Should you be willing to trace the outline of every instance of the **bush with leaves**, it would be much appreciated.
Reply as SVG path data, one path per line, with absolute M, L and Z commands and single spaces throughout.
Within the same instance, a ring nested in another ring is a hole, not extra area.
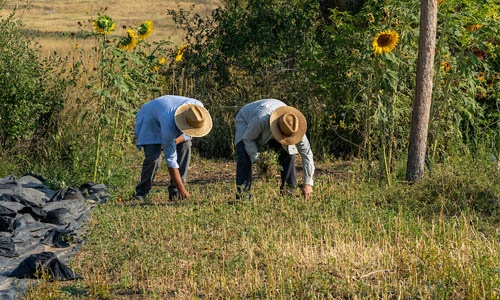
M 186 11 L 170 12 L 177 24 L 188 32 L 185 39 L 189 46 L 182 67 L 183 74 L 195 80 L 198 88 L 208 94 L 211 104 L 223 107 L 237 107 L 247 102 L 266 97 L 278 98 L 303 110 L 309 122 L 308 132 L 315 155 L 356 156 L 373 160 L 385 160 L 388 170 L 405 157 L 415 85 L 418 44 L 420 2 L 416 0 L 396 1 L 366 0 L 360 11 L 355 14 L 332 9 L 329 23 L 319 18 L 317 4 L 309 1 L 224 1 L 225 6 L 204 19 L 197 15 L 192 16 Z M 464 1 L 447 0 L 439 2 L 439 17 L 434 92 L 429 141 L 429 158 L 441 159 L 448 151 L 461 152 L 498 135 L 498 58 L 499 3 L 495 1 Z M 373 44 L 379 34 L 393 31 L 398 37 L 397 44 L 387 53 L 374 51 Z M 220 145 L 222 141 L 215 141 L 213 145 Z M 447 62 L 452 68 L 443 67 Z
M 215 120 L 213 133 L 203 140 L 210 144 L 205 147 L 207 155 L 216 156 L 227 156 L 233 153 L 232 144 L 233 138 L 231 129 L 234 117 L 239 107 L 248 102 L 268 97 L 281 99 L 290 104 L 302 109 L 308 114 L 310 105 L 308 97 L 302 97 L 301 88 L 307 84 L 307 79 L 298 68 L 298 58 L 313 38 L 317 12 L 317 3 L 303 0 L 277 1 L 251 0 L 253 1 L 225 1 L 223 6 L 213 11 L 206 19 L 189 10 L 168 11 L 179 28 L 186 32 L 185 41 L 188 46 L 183 61 L 178 64 L 175 72 L 181 72 L 183 76 L 194 80 L 196 92 L 210 106 L 212 114 L 224 116 Z
M 61 78 L 54 69 L 61 61 L 57 58 L 50 58 L 40 61 L 35 49 L 36 43 L 22 32 L 23 24 L 15 18 L 13 11 L 7 17 L 0 19 L 0 30 L 2 34 L 0 38 L 0 61 L 0 80 L 2 84 L 0 91 L 0 146 L 6 150 L 12 151 L 21 148 L 29 148 L 41 139 L 50 135 L 55 130 L 56 116 L 63 106 L 63 94 L 70 80 Z

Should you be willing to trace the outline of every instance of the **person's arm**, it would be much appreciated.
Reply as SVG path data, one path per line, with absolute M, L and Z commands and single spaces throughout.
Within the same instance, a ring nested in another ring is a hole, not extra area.
M 189 194 L 186 190 L 181 177 L 179 170 L 179 166 L 177 162 L 177 157 L 176 146 L 177 138 L 163 145 L 165 155 L 166 159 L 166 163 L 168 168 L 170 177 L 174 185 L 177 189 L 179 193 L 180 198 L 185 198 L 189 197 Z M 183 139 L 182 134 L 178 138 L 180 137 Z
M 180 173 L 178 168 L 173 168 L 169 167 L 168 169 L 169 171 L 170 177 L 172 180 L 174 185 L 177 189 L 179 193 L 180 198 L 184 199 L 189 197 L 189 194 L 185 188 L 181 178 Z
M 305 135 L 302 140 L 297 144 L 297 148 L 301 156 L 303 165 L 304 175 L 304 184 L 302 188 L 302 192 L 305 199 L 309 199 L 312 195 L 313 188 L 313 177 L 315 169 L 312 150 L 311 151 L 310 143 Z
M 175 140 L 175 144 L 177 145 L 186 141 L 191 141 L 192 139 L 192 137 L 186 134 L 182 134 L 178 136 Z
M 177 145 L 186 141 L 191 140 L 191 137 L 187 135 L 183 134 L 179 135 L 176 139 L 175 137 L 175 144 Z
M 257 141 L 263 130 L 263 122 L 260 118 L 256 117 L 248 122 L 248 126 L 244 134 L 243 139 L 245 146 L 246 151 L 248 154 L 252 163 L 255 163 L 258 157 L 259 152 L 258 148 Z
M 134 143 L 139 151 L 141 150 L 141 146 L 136 144 L 138 144 L 138 141 L 139 137 L 142 127 L 144 118 L 142 113 L 139 112 L 136 116 L 136 121 L 134 129 Z

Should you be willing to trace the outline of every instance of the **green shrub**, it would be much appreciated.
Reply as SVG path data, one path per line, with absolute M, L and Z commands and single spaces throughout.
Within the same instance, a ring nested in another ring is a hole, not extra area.
M 21 32 L 22 23 L 14 18 L 14 14 L 10 13 L 7 17 L 0 19 L 0 29 L 2 33 L 0 37 L 0 61 L 0 80 L 2 84 L 0 91 L 0 146 L 5 149 L 13 149 L 20 146 L 29 146 L 32 139 L 38 141 L 40 137 L 47 136 L 54 128 L 54 118 L 63 106 L 63 99 L 62 95 L 65 89 L 66 81 L 63 77 L 53 76 L 53 69 L 58 63 L 57 59 L 40 61 L 35 49 L 36 43 Z
M 304 111 L 309 123 L 308 133 L 315 155 L 319 158 L 330 156 L 361 157 L 370 160 L 386 160 L 391 170 L 405 154 L 412 103 L 415 93 L 414 86 L 418 48 L 419 17 L 420 1 L 366 1 L 357 14 L 332 10 L 329 23 L 319 18 L 317 3 L 307 1 L 255 0 L 250 1 L 224 1 L 225 6 L 204 19 L 187 11 L 169 12 L 179 27 L 187 32 L 185 40 L 188 45 L 184 61 L 178 71 L 195 81 L 197 93 L 205 95 L 215 114 L 260 98 L 278 98 Z M 429 158 L 442 159 L 451 152 L 464 153 L 486 140 L 491 143 L 497 140 L 499 67 L 497 58 L 500 51 L 498 37 L 498 3 L 489 1 L 449 1 L 439 3 L 439 17 L 434 90 L 429 142 Z M 384 55 L 374 55 L 372 43 L 376 35 L 387 30 L 396 31 L 400 40 L 393 51 Z M 220 146 L 229 141 L 215 134 L 207 137 L 212 154 L 219 154 Z M 226 128 L 228 123 L 224 118 L 224 123 L 214 124 L 214 128 Z
M 427 218 L 432 218 L 440 215 L 448 217 L 459 216 L 467 211 L 475 213 L 483 220 L 487 220 L 496 225 L 500 222 L 500 193 L 499 170 L 496 164 L 485 158 L 456 158 L 432 168 L 422 180 L 410 186 L 399 185 L 387 191 L 384 201 L 391 206 L 397 207 L 402 205 L 417 215 Z

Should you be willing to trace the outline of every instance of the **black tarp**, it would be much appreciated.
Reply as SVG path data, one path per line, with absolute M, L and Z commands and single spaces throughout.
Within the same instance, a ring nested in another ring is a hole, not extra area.
M 45 185 L 43 178 L 29 173 L 17 179 L 13 174 L 0 179 L 0 300 L 21 299 L 26 288 L 33 285 L 32 278 L 38 278 L 42 269 L 48 275 L 50 280 L 71 280 L 79 277 L 67 266 L 69 258 L 81 247 L 83 228 L 89 216 L 91 208 L 97 204 L 106 202 L 109 196 L 106 185 L 89 182 L 84 184 L 80 188 L 70 187 L 54 190 Z

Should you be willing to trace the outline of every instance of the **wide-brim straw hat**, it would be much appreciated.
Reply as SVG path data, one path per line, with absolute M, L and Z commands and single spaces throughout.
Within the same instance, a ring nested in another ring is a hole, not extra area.
M 184 104 L 177 108 L 175 115 L 175 122 L 178 128 L 184 133 L 192 137 L 202 137 L 206 135 L 211 131 L 212 127 L 212 119 L 207 109 L 202 106 L 195 104 Z
M 270 118 L 270 126 L 272 134 L 275 140 L 276 140 L 283 145 L 294 145 L 298 143 L 304 136 L 306 132 L 307 128 L 307 123 L 306 119 L 302 113 L 297 109 L 293 107 L 289 106 L 282 106 L 272 111 Z

